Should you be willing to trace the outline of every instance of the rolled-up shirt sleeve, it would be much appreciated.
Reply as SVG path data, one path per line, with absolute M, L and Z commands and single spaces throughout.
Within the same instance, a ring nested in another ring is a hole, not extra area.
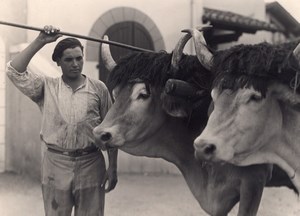
M 19 73 L 16 69 L 12 67 L 11 62 L 8 62 L 7 65 L 7 70 L 6 70 L 8 78 L 12 81 L 15 86 L 24 94 L 34 101 L 34 102 L 39 103 L 43 100 L 44 94 L 44 76 L 42 75 L 31 72 L 26 71 Z

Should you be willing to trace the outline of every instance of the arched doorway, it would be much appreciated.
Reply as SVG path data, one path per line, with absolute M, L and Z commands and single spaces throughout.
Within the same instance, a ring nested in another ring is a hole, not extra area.
M 102 38 L 107 32 L 112 31 L 108 29 L 116 28 L 123 23 L 131 23 L 135 27 L 131 27 L 131 29 L 134 29 L 136 34 L 143 32 L 145 38 L 152 42 L 152 46 L 155 51 L 164 50 L 165 48 L 164 40 L 160 31 L 154 21 L 147 15 L 141 11 L 134 8 L 128 7 L 117 7 L 108 11 L 103 14 L 96 20 L 91 29 L 89 33 L 89 37 Z M 99 51 L 100 43 L 98 47 L 93 41 L 88 40 L 86 43 L 85 56 L 86 62 L 86 66 L 88 65 L 90 71 L 97 67 L 99 72 L 98 74 L 94 74 L 94 78 L 99 78 L 105 81 L 106 79 L 106 71 L 101 71 L 101 67 L 104 65 L 99 65 Z M 109 40 L 130 44 L 126 39 L 125 34 L 116 38 L 111 38 L 114 35 L 111 35 Z M 151 49 L 145 45 L 147 42 L 140 40 L 134 40 L 135 45 L 142 48 L 146 48 Z M 129 36 L 133 39 L 137 37 Z M 130 32 L 129 30 L 126 31 Z
M 154 45 L 151 37 L 145 27 L 138 23 L 133 21 L 123 21 L 125 22 L 120 22 L 113 25 L 106 30 L 105 35 L 108 35 L 109 40 L 118 42 L 134 46 L 151 50 L 154 50 Z M 110 46 L 110 48 L 113 58 L 116 60 L 132 52 L 132 50 L 115 46 Z M 108 72 L 104 66 L 101 59 L 101 47 L 100 45 L 99 62 L 99 76 L 101 81 L 106 82 L 108 74 Z

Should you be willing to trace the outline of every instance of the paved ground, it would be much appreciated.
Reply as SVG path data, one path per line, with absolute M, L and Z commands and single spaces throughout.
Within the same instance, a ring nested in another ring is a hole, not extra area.
M 160 215 L 167 216 L 201 216 L 207 215 L 202 210 L 190 192 L 181 176 L 165 175 L 158 176 L 152 175 L 136 175 L 120 174 L 117 188 L 106 196 L 106 216 L 156 216 Z M 33 181 L 28 178 L 10 173 L 0 174 L 0 216 L 44 216 L 43 209 L 41 191 L 39 182 Z M 300 216 L 300 202 L 298 197 L 291 191 L 285 188 L 280 188 L 272 189 L 266 188 L 262 200 L 258 215 L 263 216 Z M 230 214 L 232 216 L 237 214 L 237 207 L 236 206 Z

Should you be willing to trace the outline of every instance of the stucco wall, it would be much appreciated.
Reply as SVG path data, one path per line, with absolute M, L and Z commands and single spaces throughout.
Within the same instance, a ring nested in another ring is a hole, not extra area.
M 6 52 L 4 40 L 0 37 L 0 173 L 5 171 L 5 137 L 6 121 L 5 112 L 6 108 L 5 93 L 6 92 L 5 85 L 5 52 Z
M 6 119 L 7 119 L 6 124 L 7 135 L 6 136 L 6 170 L 14 171 L 20 173 L 29 175 L 37 179 L 40 175 L 41 147 L 41 143 L 39 138 L 40 120 L 40 111 L 37 106 L 31 100 L 20 93 L 18 89 L 7 79 L 6 87 L 7 95 L 8 100 L 6 108 L 7 112 Z
M 42 27 L 47 24 L 51 24 L 58 27 L 63 31 L 89 36 L 97 37 L 102 37 L 98 30 L 95 32 L 94 26 L 100 18 L 110 11 L 122 7 L 130 8 L 139 12 L 132 15 L 134 20 L 139 19 L 139 13 L 143 15 L 142 18 L 148 17 L 156 26 L 159 33 L 162 37 L 164 46 L 161 47 L 170 53 L 181 36 L 181 30 L 194 26 L 201 25 L 202 9 L 202 0 L 166 0 L 162 1 L 158 0 L 124 0 L 102 1 L 92 0 L 80 1 L 82 0 L 69 1 L 51 0 L 47 1 L 33 0 L 28 0 L 28 25 Z M 96 68 L 97 62 L 93 61 L 86 61 L 84 69 L 89 76 L 96 78 L 98 72 Z M 41 52 L 46 58 L 50 58 L 55 42 L 42 49 Z M 95 50 L 99 49 L 99 44 L 81 40 L 85 46 L 87 51 L 89 47 L 93 46 Z M 28 41 L 34 40 L 37 33 L 32 31 L 28 31 Z M 191 42 L 185 48 L 185 53 L 194 53 Z M 112 22 L 117 20 L 124 15 L 118 15 L 111 17 Z M 105 23 L 106 27 L 109 28 L 109 23 Z M 141 23 L 148 21 L 145 18 Z
M 52 0 L 46 1 L 32 0 L 28 0 L 28 24 L 41 27 L 47 24 L 51 24 L 60 27 L 63 31 L 76 33 L 85 35 L 89 35 L 93 25 L 99 17 L 111 9 L 124 6 L 133 8 L 138 10 L 150 17 L 157 26 L 163 37 L 167 51 L 171 51 L 181 34 L 180 31 L 191 26 L 191 2 L 195 2 L 193 6 L 200 9 L 193 14 L 198 18 L 194 19 L 194 25 L 200 24 L 201 20 L 202 0 L 167 0 L 163 1 L 157 0 L 124 0 L 102 1 L 91 0 L 81 1 L 68 1 Z M 48 46 L 43 49 L 44 53 L 47 54 L 51 53 L 53 46 Z M 29 40 L 32 40 L 37 34 L 33 32 L 28 32 Z M 199 20 L 197 24 L 195 20 Z
M 15 88 L 9 80 L 4 75 L 5 91 L 5 152 L 4 156 L 5 162 L 5 171 L 14 171 L 20 173 L 25 173 L 36 178 L 39 177 L 40 170 L 41 148 L 38 132 L 40 115 L 36 105 L 31 102 Z M 0 20 L 22 24 L 26 24 L 27 16 L 27 2 L 23 0 L 1 0 L 0 15 Z M 6 62 L 10 60 L 9 48 L 12 46 L 26 41 L 27 39 L 26 31 L 16 28 L 5 26 L 0 26 L 0 34 L 5 45 L 5 56 L 1 62 L 1 68 L 6 68 Z

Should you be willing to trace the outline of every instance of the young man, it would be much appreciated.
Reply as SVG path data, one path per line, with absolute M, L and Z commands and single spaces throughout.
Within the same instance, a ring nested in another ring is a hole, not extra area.
M 14 57 L 12 61 L 8 63 L 7 75 L 19 90 L 32 99 L 39 107 L 42 112 L 41 140 L 47 145 L 47 150 L 44 156 L 42 166 L 42 190 L 46 215 L 53 216 L 59 215 L 70 216 L 74 206 L 76 216 L 102 216 L 104 212 L 104 194 L 115 188 L 117 181 L 117 150 L 112 149 L 108 151 L 109 166 L 106 171 L 105 161 L 101 151 L 96 148 L 94 144 L 93 128 L 101 122 L 111 105 L 111 99 L 107 88 L 101 81 L 91 79 L 82 74 L 83 62 L 83 46 L 76 38 L 67 38 L 59 42 L 55 47 L 52 58 L 62 70 L 62 76 L 57 78 L 46 77 L 26 70 L 31 58 L 45 45 L 55 41 L 61 36 L 57 28 L 45 25 L 44 29 L 30 45 Z M 108 179 L 107 189 L 105 184 Z

